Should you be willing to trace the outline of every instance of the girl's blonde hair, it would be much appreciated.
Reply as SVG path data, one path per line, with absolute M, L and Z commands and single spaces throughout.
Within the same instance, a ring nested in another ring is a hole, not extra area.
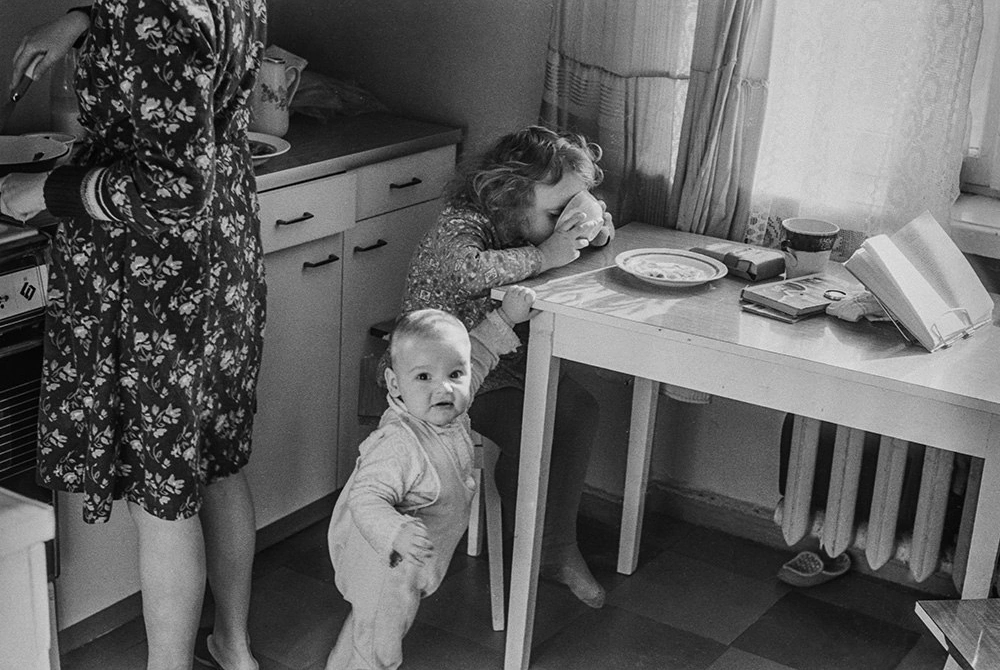
M 602 154 L 601 148 L 578 134 L 556 132 L 541 126 L 530 126 L 501 138 L 486 152 L 464 165 L 449 189 L 448 202 L 455 206 L 470 206 L 494 222 L 506 242 L 513 242 L 521 237 L 525 218 L 525 210 L 533 205 L 535 196 L 534 188 L 537 184 L 556 185 L 567 172 L 579 174 L 588 190 L 600 184 L 603 179 L 603 172 L 597 164 Z

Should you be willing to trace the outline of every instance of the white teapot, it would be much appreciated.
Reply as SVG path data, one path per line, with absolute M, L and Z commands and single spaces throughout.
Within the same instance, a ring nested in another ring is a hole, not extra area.
M 289 104 L 300 83 L 301 67 L 287 65 L 285 59 L 272 56 L 264 56 L 251 99 L 251 119 L 249 130 L 281 137 L 287 133 L 289 122 Z

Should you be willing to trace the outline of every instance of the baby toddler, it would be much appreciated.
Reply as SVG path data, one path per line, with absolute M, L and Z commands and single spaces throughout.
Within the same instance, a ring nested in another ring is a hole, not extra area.
M 420 600 L 439 587 L 457 544 L 467 527 L 475 485 L 472 444 L 467 410 L 480 383 L 502 355 L 515 350 L 520 343 L 511 326 L 528 319 L 535 294 L 529 289 L 515 286 L 507 291 L 501 306 L 470 332 L 451 314 L 434 308 L 405 313 L 394 327 L 389 348 L 389 367 L 384 371 L 389 407 L 381 418 L 379 426 L 361 445 L 357 464 L 335 506 L 327 536 L 338 588 L 352 607 L 326 664 L 326 670 L 395 669 L 402 663 L 402 640 L 416 616 Z

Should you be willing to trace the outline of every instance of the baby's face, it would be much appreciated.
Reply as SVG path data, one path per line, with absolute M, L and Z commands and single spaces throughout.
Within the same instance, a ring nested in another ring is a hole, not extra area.
M 407 339 L 393 350 L 392 366 L 386 369 L 386 380 L 389 391 L 394 395 L 401 397 L 408 411 L 418 418 L 437 426 L 447 425 L 467 410 L 471 401 L 471 347 L 468 335 L 464 328 L 449 325 L 430 336 Z

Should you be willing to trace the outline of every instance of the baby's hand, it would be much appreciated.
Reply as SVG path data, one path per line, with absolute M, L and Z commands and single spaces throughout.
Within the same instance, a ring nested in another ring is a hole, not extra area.
M 392 544 L 392 549 L 404 560 L 408 560 L 418 565 L 422 565 L 433 557 L 434 549 L 425 525 L 419 520 L 413 519 L 402 526 Z
M 530 318 L 531 311 L 531 307 L 535 299 L 535 292 L 530 288 L 519 286 L 513 286 L 508 288 L 502 301 L 501 309 L 512 325 L 526 321 Z

